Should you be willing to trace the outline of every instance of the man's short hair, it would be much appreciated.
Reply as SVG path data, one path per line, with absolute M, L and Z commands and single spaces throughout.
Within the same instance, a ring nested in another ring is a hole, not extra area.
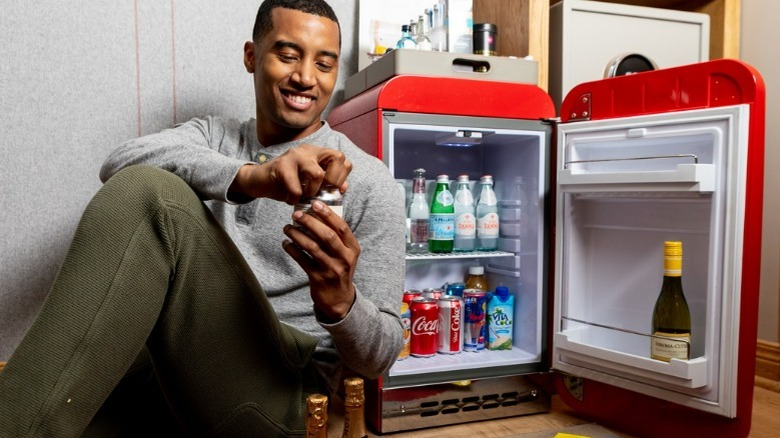
M 323 0 L 264 0 L 261 4 L 258 10 L 252 36 L 253 41 L 257 43 L 273 29 L 273 24 L 271 12 L 275 8 L 285 8 L 299 11 L 327 18 L 335 22 L 339 29 L 339 46 L 341 43 L 341 31 L 338 19 L 332 8 Z

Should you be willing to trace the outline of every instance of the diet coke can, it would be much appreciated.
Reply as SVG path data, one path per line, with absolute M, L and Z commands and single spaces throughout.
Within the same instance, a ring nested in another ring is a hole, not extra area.
M 438 353 L 451 354 L 460 353 L 463 349 L 462 323 L 463 307 L 460 298 L 453 296 L 443 296 L 437 301 L 439 316 L 439 326 L 438 349 Z
M 444 290 L 442 289 L 430 288 L 425 288 L 422 292 L 422 296 L 427 298 L 431 298 L 435 300 L 437 300 L 444 295 Z
M 438 347 L 438 307 L 435 300 L 423 297 L 419 297 L 412 300 L 411 307 L 411 336 L 410 351 L 412 356 L 421 357 L 429 357 L 435 355 Z

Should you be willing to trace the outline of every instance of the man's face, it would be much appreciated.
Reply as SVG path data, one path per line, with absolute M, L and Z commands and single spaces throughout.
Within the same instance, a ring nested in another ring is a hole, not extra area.
M 321 126 L 321 115 L 328 103 L 337 80 L 339 55 L 339 29 L 337 23 L 327 18 L 286 8 L 274 8 L 272 12 L 273 30 L 256 43 L 246 42 L 244 49 L 244 62 L 248 72 L 253 73 L 256 98 L 256 111 L 258 139 L 264 146 L 301 138 L 311 134 Z

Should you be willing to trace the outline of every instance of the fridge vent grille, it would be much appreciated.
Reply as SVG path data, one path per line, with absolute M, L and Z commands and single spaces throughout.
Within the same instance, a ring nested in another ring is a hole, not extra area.
M 544 412 L 549 410 L 549 396 L 543 388 L 521 376 L 510 376 L 473 381 L 467 386 L 446 384 L 426 387 L 414 387 L 391 389 L 383 392 L 381 424 L 376 427 L 381 433 L 484 420 Z
M 517 392 L 486 394 L 487 395 L 465 397 L 461 399 L 448 399 L 440 401 L 429 401 L 420 403 L 419 417 L 428 417 L 440 415 L 456 414 L 462 412 L 471 412 L 481 410 L 485 410 L 516 406 L 522 401 L 534 400 L 537 396 L 536 390 L 529 393 L 521 395 Z

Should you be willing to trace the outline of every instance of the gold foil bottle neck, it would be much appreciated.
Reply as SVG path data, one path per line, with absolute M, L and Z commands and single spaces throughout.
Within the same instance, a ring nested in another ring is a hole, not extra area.
M 328 397 L 322 394 L 312 394 L 307 397 L 306 402 L 307 409 L 306 416 L 306 437 L 327 438 L 328 406 Z
M 364 402 L 364 381 L 360 378 L 354 377 L 345 379 L 344 383 L 346 396 L 345 399 L 345 404 L 353 406 L 356 405 L 362 405 Z
M 344 379 L 345 395 L 344 405 L 345 407 L 345 413 L 344 426 L 342 438 L 360 438 L 367 437 L 367 433 L 365 417 L 364 394 L 364 383 L 363 379 L 356 377 Z

